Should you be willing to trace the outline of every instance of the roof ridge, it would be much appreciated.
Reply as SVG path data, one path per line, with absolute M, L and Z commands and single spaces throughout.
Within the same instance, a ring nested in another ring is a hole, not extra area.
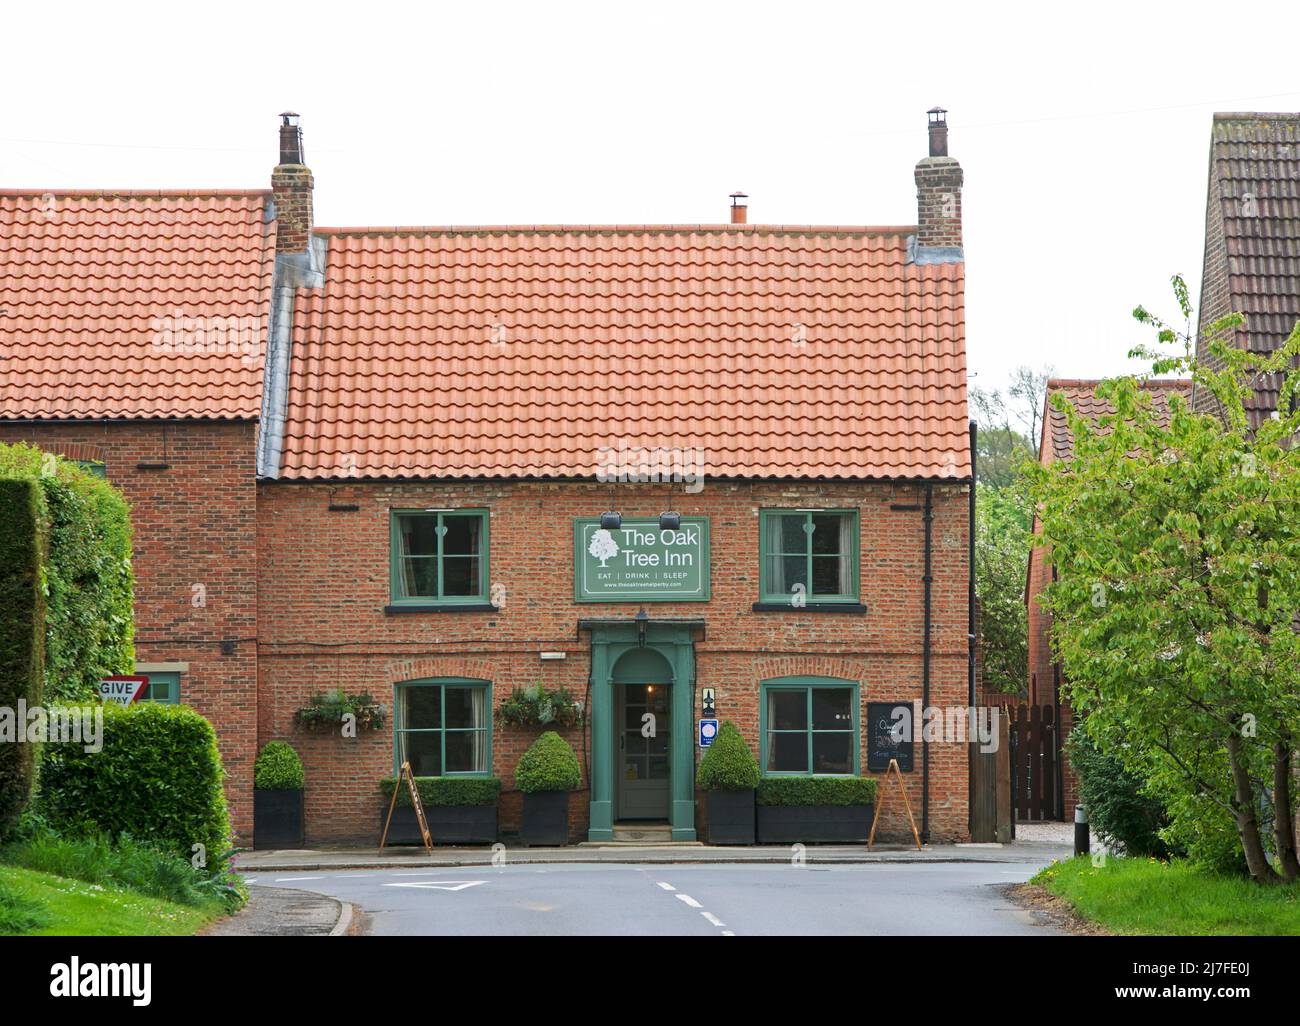
M 1213 121 L 1235 121 L 1239 120 L 1256 121 L 1274 120 L 1279 121 L 1300 121 L 1300 112 L 1214 112 Z
M 8 198 L 53 196 L 85 198 L 156 198 L 211 197 L 231 198 L 236 197 L 266 197 L 272 195 L 272 189 L 214 189 L 210 188 L 142 190 L 136 189 L 79 189 L 57 188 L 0 188 L 0 197 Z
M 1045 387 L 1049 390 L 1056 388 L 1091 388 L 1101 384 L 1106 379 L 1102 378 L 1090 379 L 1064 378 L 1051 378 L 1047 382 Z M 1167 388 L 1192 387 L 1193 381 L 1189 378 L 1157 378 L 1138 382 L 1141 387 L 1150 389 Z
M 784 224 L 675 223 L 647 224 L 533 224 L 406 226 L 314 226 L 313 233 L 328 235 L 371 235 L 477 233 L 634 233 L 655 231 L 664 232 L 734 232 L 739 234 L 774 233 L 829 233 L 901 236 L 916 233 L 917 226 L 788 225 Z

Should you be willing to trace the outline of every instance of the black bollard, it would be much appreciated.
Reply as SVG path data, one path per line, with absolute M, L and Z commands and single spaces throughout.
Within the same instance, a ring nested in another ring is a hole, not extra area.
M 1075 839 L 1074 848 L 1076 856 L 1090 854 L 1090 839 L 1087 815 L 1084 805 L 1076 805 L 1074 821 L 1075 829 Z

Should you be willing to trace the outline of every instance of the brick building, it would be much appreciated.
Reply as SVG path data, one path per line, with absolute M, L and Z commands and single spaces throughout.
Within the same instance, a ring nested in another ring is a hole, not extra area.
M 930 153 L 917 165 L 918 225 L 899 228 L 751 225 L 737 195 L 728 224 L 341 229 L 313 225 L 312 187 L 295 118 L 286 117 L 271 192 L 201 195 L 56 194 L 51 221 L 46 193 L 0 195 L 0 226 L 21 245 L 0 250 L 6 353 L 0 435 L 100 460 L 134 505 L 141 669 L 158 675 L 158 698 L 190 702 L 212 719 L 222 740 L 237 831 L 250 839 L 251 761 L 261 743 L 286 737 L 305 758 L 309 844 L 376 839 L 379 783 L 405 757 L 420 775 L 496 775 L 503 779 L 502 832 L 518 828 L 513 765 L 538 731 L 505 725 L 496 711 L 515 687 L 537 683 L 580 696 L 587 724 L 568 734 L 583 763 L 583 800 L 572 802 L 574 838 L 611 839 L 622 822 L 661 823 L 664 836 L 694 840 L 701 688 L 714 688 L 718 717 L 736 722 L 771 775 L 868 773 L 868 703 L 897 701 L 964 710 L 973 695 L 969 526 L 972 465 L 967 422 L 959 164 L 948 155 L 944 112 L 930 112 Z M 920 739 L 906 787 L 928 833 L 937 840 L 968 836 L 968 754 L 965 742 Z M 293 714 L 317 693 L 369 691 L 392 709 L 385 728 L 352 738 L 296 731 Z M 254 345 L 212 345 L 213 318 L 258 318 Z M 654 739 L 639 734 L 646 711 L 658 717 Z

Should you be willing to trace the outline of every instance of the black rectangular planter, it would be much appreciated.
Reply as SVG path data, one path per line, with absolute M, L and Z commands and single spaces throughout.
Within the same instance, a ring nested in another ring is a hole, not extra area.
M 866 842 L 874 813 L 874 804 L 841 806 L 757 806 L 757 834 L 759 843 L 831 843 Z
M 524 793 L 521 834 L 521 842 L 528 846 L 560 846 L 568 844 L 569 836 L 568 806 L 569 791 L 549 791 L 545 792 Z
M 722 845 L 752 845 L 755 841 L 755 791 L 751 789 L 740 791 L 706 791 L 708 805 L 707 820 L 707 843 Z
M 478 806 L 425 806 L 426 819 L 434 842 L 446 844 L 489 843 L 497 841 L 497 805 Z M 423 844 L 414 808 L 398 806 L 394 811 L 387 839 L 388 844 Z M 379 827 L 381 834 L 388 814 L 388 803 L 384 801 L 380 814 Z
M 304 847 L 304 790 L 254 789 L 254 848 L 258 850 L 296 848 Z

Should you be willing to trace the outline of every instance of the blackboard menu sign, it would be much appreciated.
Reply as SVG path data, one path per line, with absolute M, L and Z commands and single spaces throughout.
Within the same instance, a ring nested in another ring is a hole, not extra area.
M 868 703 L 868 771 L 883 771 L 887 769 L 890 759 L 896 759 L 901 771 L 910 773 L 913 769 L 913 710 L 911 704 L 904 702 L 887 702 L 883 703 Z M 903 710 L 899 715 L 895 715 L 895 710 Z

